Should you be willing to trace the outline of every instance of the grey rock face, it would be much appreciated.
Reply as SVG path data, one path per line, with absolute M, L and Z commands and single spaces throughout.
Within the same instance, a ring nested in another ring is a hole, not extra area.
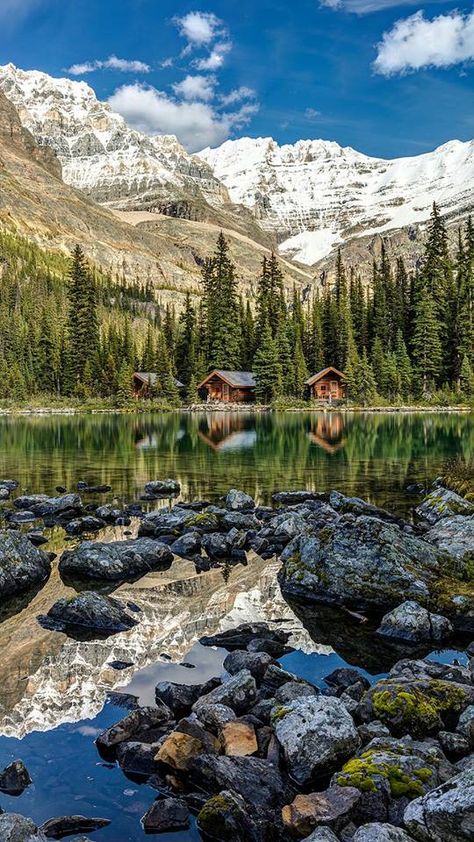
M 468 769 L 432 791 L 410 803 L 404 813 L 404 823 L 409 833 L 420 842 L 471 842 L 474 838 L 474 769 Z
M 164 724 L 172 722 L 172 713 L 165 705 L 161 704 L 156 707 L 144 707 L 133 711 L 121 720 L 100 734 L 96 741 L 98 747 L 104 750 L 110 750 L 124 742 L 133 740 L 137 741 L 140 737 L 160 727 Z
M 187 524 L 195 519 L 196 514 L 193 510 L 182 508 L 176 506 L 171 509 L 164 508 L 154 512 L 147 514 L 140 524 L 138 532 L 139 536 L 159 538 L 162 535 L 171 534 L 175 533 L 186 527 Z
M 225 504 L 227 509 L 232 511 L 243 512 L 253 510 L 255 507 L 255 502 L 251 496 L 242 491 L 236 489 L 232 489 L 227 493 Z
M 274 662 L 272 657 L 265 653 L 255 653 L 237 650 L 228 655 L 225 659 L 223 666 L 232 676 L 244 669 L 248 670 L 254 678 L 258 681 L 262 679 L 268 666 Z
M 5 813 L 0 816 L 0 839 L 4 842 L 47 842 L 47 838 L 42 831 L 37 828 L 33 821 L 17 814 Z
M 407 600 L 383 617 L 382 621 L 377 631 L 379 635 L 397 640 L 402 640 L 412 643 L 443 640 L 453 633 L 453 627 L 449 620 L 441 615 L 433 614 L 412 600 Z
M 71 493 L 56 497 L 50 497 L 42 494 L 27 496 L 20 496 L 14 500 L 15 507 L 19 509 L 33 511 L 36 516 L 41 517 L 52 516 L 56 517 L 71 512 L 71 516 L 82 511 L 82 501 L 79 494 Z
M 0 597 L 3 599 L 11 597 L 18 593 L 31 589 L 47 579 L 51 570 L 51 562 L 49 556 L 43 551 L 34 546 L 26 537 L 19 532 L 12 530 L 0 531 Z
M 318 696 L 316 697 L 305 697 L 290 703 L 282 708 L 275 707 L 272 717 L 276 735 L 281 746 L 291 775 L 299 785 L 305 785 L 319 775 L 332 773 L 357 750 L 360 744 L 360 738 L 353 721 L 342 702 L 338 698 Z
M 59 631 L 71 632 L 75 629 L 82 629 L 89 632 L 108 635 L 126 631 L 137 625 L 138 621 L 126 608 L 125 604 L 114 598 L 105 596 L 91 591 L 85 591 L 69 599 L 64 598 L 57 601 L 50 609 L 47 615 L 40 615 L 39 620 L 44 627 Z
M 137 577 L 153 570 L 165 569 L 171 565 L 173 559 L 173 555 L 168 546 L 160 542 L 145 538 L 120 541 L 108 543 L 85 541 L 75 548 L 64 552 L 59 563 L 60 574 L 68 576 L 113 581 Z
M 353 838 L 353 842 L 413 842 L 413 838 L 406 833 L 406 831 L 401 828 L 388 824 L 378 822 L 367 824 L 357 830 Z
M 250 757 L 233 757 L 210 755 L 202 755 L 194 760 L 191 772 L 191 781 L 201 789 L 212 794 L 228 790 L 243 797 L 245 801 L 264 812 L 277 809 L 282 806 L 288 798 L 288 789 L 278 769 L 266 760 Z
M 199 710 L 203 705 L 216 704 L 225 705 L 229 707 L 237 714 L 241 714 L 245 713 L 255 704 L 257 691 L 255 680 L 248 670 L 242 670 L 221 685 L 205 695 L 201 696 L 194 705 L 193 708 L 199 718 Z
M 424 538 L 434 544 L 441 550 L 449 553 L 461 562 L 467 554 L 471 553 L 474 546 L 474 516 L 458 515 L 457 516 L 443 517 L 425 533 Z
M 465 515 L 470 516 L 474 515 L 474 505 L 450 489 L 444 488 L 440 486 L 430 492 L 420 505 L 416 508 L 415 513 L 419 519 L 426 521 L 428 524 L 433 525 L 445 518 L 450 518 L 457 515 Z
M 334 525 L 329 525 L 311 535 L 303 535 L 290 544 L 282 554 L 283 568 L 280 575 L 280 583 L 284 592 L 307 600 L 351 607 L 361 610 L 373 609 L 384 610 L 393 608 L 407 597 L 423 603 L 429 599 L 429 586 L 437 579 L 445 561 L 445 556 L 430 544 L 404 531 L 394 524 L 386 523 L 372 517 L 345 515 Z

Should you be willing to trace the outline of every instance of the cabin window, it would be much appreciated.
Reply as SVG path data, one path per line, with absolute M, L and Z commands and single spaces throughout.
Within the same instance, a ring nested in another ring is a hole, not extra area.
M 321 384 L 320 386 L 320 390 L 321 392 L 325 392 L 326 390 L 326 386 L 325 384 Z

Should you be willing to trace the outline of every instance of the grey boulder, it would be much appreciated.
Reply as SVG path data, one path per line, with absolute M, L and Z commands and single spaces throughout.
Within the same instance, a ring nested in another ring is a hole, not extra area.
M 12 813 L 5 813 L 0 816 L 0 839 L 4 842 L 46 842 L 47 838 L 41 830 L 37 827 L 33 821 L 20 815 Z
M 63 598 L 57 601 L 50 609 L 46 615 L 41 615 L 37 618 L 43 627 L 58 631 L 72 632 L 77 629 L 106 636 L 130 630 L 137 625 L 138 621 L 129 610 L 126 605 L 117 599 L 90 591 L 85 591 L 69 599 Z
M 415 511 L 417 517 L 431 525 L 438 523 L 441 519 L 448 518 L 458 515 L 465 515 L 470 516 L 474 515 L 474 505 L 455 492 L 443 487 L 439 486 L 429 493 Z
M 284 706 L 274 708 L 272 719 L 276 736 L 283 750 L 291 776 L 300 785 L 306 785 L 322 774 L 330 774 L 340 767 L 360 746 L 360 738 L 352 718 L 341 701 L 336 698 L 319 695 L 315 697 L 305 696 Z
M 62 555 L 59 565 L 60 574 L 72 577 L 89 578 L 112 581 L 138 577 L 154 570 L 165 569 L 170 566 L 173 560 L 173 555 L 168 546 L 160 542 L 145 538 L 136 539 L 106 543 L 102 542 L 85 541 L 72 550 L 66 550 Z
M 413 842 L 413 838 L 406 833 L 403 829 L 389 824 L 376 822 L 363 825 L 357 830 L 353 838 L 352 842 Z
M 409 833 L 420 842 L 471 842 L 474 838 L 474 769 L 468 769 L 447 782 L 423 796 L 411 802 L 407 807 L 404 814 L 404 823 Z
M 168 495 L 179 494 L 181 487 L 179 482 L 173 479 L 166 479 L 164 480 L 158 480 L 150 481 L 145 484 L 145 493 L 150 496 L 154 496 L 159 497 Z
M 413 644 L 432 641 L 440 641 L 450 636 L 453 631 L 452 625 L 448 619 L 440 615 L 431 613 L 413 600 L 407 600 L 384 616 L 376 634 L 392 639 L 405 641 Z
M 249 671 L 245 669 L 242 670 L 219 686 L 199 698 L 192 707 L 199 718 L 199 711 L 202 706 L 213 705 L 217 704 L 229 707 L 237 714 L 244 714 L 255 704 L 257 693 L 257 689 L 255 680 Z
M 51 561 L 48 554 L 36 547 L 20 532 L 13 530 L 2 530 L 0 534 L 0 595 L 2 599 L 8 598 L 39 585 L 49 577 L 51 570 Z
M 255 507 L 255 501 L 251 496 L 242 491 L 235 489 L 230 489 L 226 497 L 225 504 L 228 510 L 242 512 L 253 510 Z
M 474 545 L 474 516 L 459 515 L 441 519 L 425 533 L 424 538 L 434 544 L 441 550 L 451 554 L 455 558 L 462 562 L 466 556 L 472 552 Z

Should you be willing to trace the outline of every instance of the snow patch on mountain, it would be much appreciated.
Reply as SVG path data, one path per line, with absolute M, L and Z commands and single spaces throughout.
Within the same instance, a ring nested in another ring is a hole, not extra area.
M 216 149 L 207 148 L 199 154 L 212 168 L 216 177 L 224 183 L 233 202 L 243 204 L 252 210 L 263 228 L 276 233 L 280 241 L 280 252 L 309 265 L 325 256 L 338 244 L 350 238 L 406 226 L 425 221 L 429 216 L 433 201 L 437 202 L 445 213 L 464 210 L 474 206 L 474 142 L 450 141 L 432 152 L 417 156 L 388 160 L 369 157 L 349 147 L 343 148 L 336 143 L 322 140 L 302 140 L 292 145 L 279 146 L 272 138 L 243 138 L 227 141 Z

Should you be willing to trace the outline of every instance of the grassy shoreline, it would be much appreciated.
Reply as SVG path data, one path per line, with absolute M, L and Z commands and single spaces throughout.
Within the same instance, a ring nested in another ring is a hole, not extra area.
M 344 405 L 321 406 L 307 402 L 296 405 L 265 405 L 251 404 L 213 405 L 207 404 L 175 405 L 150 401 L 132 402 L 124 406 L 116 406 L 112 401 L 96 399 L 87 401 L 61 400 L 50 402 L 9 403 L 0 407 L 0 417 L 17 416 L 21 417 L 38 416 L 89 414 L 135 414 L 158 413 L 221 413 L 238 412 L 250 414 L 258 414 L 272 412 L 299 413 L 353 413 L 392 414 L 425 413 L 474 413 L 474 405 L 461 404 L 457 405 L 425 404 L 389 405 L 385 406 L 379 405 L 370 406 Z

